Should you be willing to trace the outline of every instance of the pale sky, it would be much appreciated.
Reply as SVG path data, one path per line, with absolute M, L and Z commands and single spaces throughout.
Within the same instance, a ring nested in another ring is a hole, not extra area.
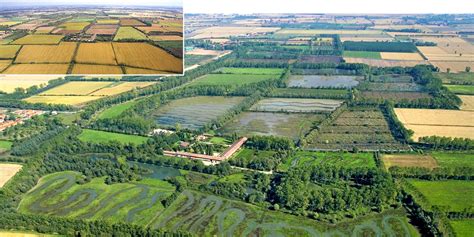
M 399 13 L 403 14 L 418 13 L 474 13 L 474 0 L 184 0 L 184 12 L 187 13 L 251 13 L 390 13 L 394 14 Z
M 79 4 L 94 5 L 116 5 L 131 6 L 129 5 L 136 6 L 166 6 L 181 7 L 183 4 L 183 0 L 0 0 L 0 1 L 8 3 L 12 3 L 16 5 L 22 4 L 23 5 L 47 5 L 45 4 L 54 5 L 75 5 Z

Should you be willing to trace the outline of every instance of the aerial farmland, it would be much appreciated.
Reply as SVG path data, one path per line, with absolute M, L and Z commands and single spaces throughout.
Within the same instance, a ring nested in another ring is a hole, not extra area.
M 5 74 L 127 74 L 181 74 L 183 70 L 183 25 L 182 8 L 163 9 L 151 7 L 147 8 L 113 9 L 88 7 L 82 8 L 64 7 L 53 11 L 47 7 L 32 12 L 27 10 L 10 12 L 0 15 L 4 23 L 1 30 L 5 32 L 0 49 L 0 60 L 10 60 L 1 62 L 0 73 Z M 137 55 L 147 54 L 136 64 Z M 7 19 L 19 19 L 11 22 Z M 54 64 L 51 69 L 48 64 Z M 123 58 L 132 58 L 127 60 Z
M 99 75 L 69 75 L 50 78 L 0 77 L 0 107 L 4 111 L 3 123 L 8 125 L 0 134 L 0 170 L 6 170 L 0 192 L 0 233 L 21 232 L 84 236 L 216 236 L 473 236 L 474 146 L 474 75 L 471 71 L 472 15 L 293 14 L 186 14 L 185 74 L 175 76 Z M 104 10 L 99 14 L 91 8 L 86 14 L 75 15 L 49 26 L 38 20 L 1 16 L 0 25 L 10 28 L 40 31 L 30 35 L 59 35 L 64 37 L 26 37 L 1 41 L 1 59 L 7 71 L 34 70 L 110 74 L 121 71 L 131 74 L 168 72 L 159 65 L 179 70 L 167 54 L 173 54 L 183 36 L 174 34 L 182 25 L 174 12 L 154 21 L 147 21 L 157 15 L 151 11 Z M 42 113 L 13 125 L 19 108 L 29 108 Z M 100 42 L 73 41 L 81 32 L 97 35 Z

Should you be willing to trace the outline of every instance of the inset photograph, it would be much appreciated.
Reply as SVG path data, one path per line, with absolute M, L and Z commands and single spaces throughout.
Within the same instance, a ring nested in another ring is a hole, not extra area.
M 30 0 L 11 3 L 0 6 L 0 74 L 67 74 L 84 75 L 99 74 L 103 75 L 120 74 L 132 74 L 139 75 L 143 74 L 170 75 L 183 73 L 183 9 L 181 0 L 165 0 L 151 1 L 147 0 L 127 1 L 121 1 L 120 5 L 110 4 L 106 1 L 94 2 L 90 0 L 81 0 L 70 3 L 64 3 L 53 0 L 43 1 L 39 3 Z

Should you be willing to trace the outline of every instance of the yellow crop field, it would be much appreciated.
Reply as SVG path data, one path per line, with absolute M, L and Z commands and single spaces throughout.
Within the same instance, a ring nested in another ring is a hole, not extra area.
M 56 28 L 53 26 L 43 26 L 36 28 L 35 31 L 36 34 L 47 34 L 54 30 Z
M 22 232 L 10 231 L 0 231 L 0 236 L 5 237 L 45 237 L 54 236 L 52 235 L 41 234 L 33 233 Z
M 183 69 L 182 68 L 182 60 L 175 57 L 163 50 L 159 48 L 146 43 L 112 43 L 115 50 L 117 60 L 120 65 L 124 65 L 134 67 L 156 70 L 165 71 L 172 73 L 181 73 Z
M 22 166 L 23 165 L 15 164 L 11 164 L 3 163 L 5 164 L 0 164 L 0 188 L 2 188 L 15 174 L 21 170 Z
M 21 45 L 0 45 L 0 59 L 10 59 L 14 58 L 19 49 L 20 49 Z
M 114 82 L 94 81 L 72 81 L 67 83 L 53 88 L 41 93 L 40 95 L 88 95 L 93 92 L 110 85 Z
M 109 96 L 118 94 L 132 90 L 136 88 L 141 88 L 149 86 L 154 84 L 157 82 L 119 82 L 94 92 L 94 93 L 90 94 L 92 95 Z
M 403 67 L 411 67 L 415 66 L 419 64 L 428 64 L 428 62 L 419 60 L 410 60 L 412 61 L 406 60 L 394 60 L 376 59 L 360 58 L 356 58 L 344 57 L 344 60 L 348 63 L 363 63 L 371 66 L 380 67 L 394 67 L 398 66 Z
M 381 52 L 380 54 L 382 59 L 393 60 L 424 60 L 424 58 L 418 53 L 401 53 L 385 52 Z
M 179 41 L 183 40 L 183 37 L 175 35 L 152 35 L 147 37 L 151 39 L 154 41 Z
M 137 68 L 129 67 L 125 67 L 125 70 L 127 74 L 166 74 L 170 72 L 168 72 L 155 70 L 147 69 Z
M 20 21 L 3 21 L 5 22 L 0 22 L 0 26 L 11 26 L 21 23 Z
M 470 61 L 465 62 L 447 61 L 430 61 L 431 64 L 439 68 L 441 72 L 446 72 L 449 70 L 448 69 L 452 72 L 464 72 L 466 68 L 467 67 L 471 67 L 471 69 L 474 69 L 474 61 L 468 62 Z
M 8 93 L 15 92 L 13 91 L 17 88 L 24 88 L 24 89 L 28 88 L 32 86 L 38 86 L 47 85 L 48 81 L 52 80 L 53 79 L 57 79 L 57 77 L 53 76 L 39 76 L 27 77 L 14 75 L 10 75 L 8 76 L 0 76 L 0 91 L 2 91 Z
M 68 64 L 14 64 L 9 67 L 4 71 L 1 73 L 6 74 L 66 74 L 68 70 L 69 66 Z
M 72 74 L 122 74 L 122 70 L 120 66 L 103 65 L 83 64 L 75 64 L 72 70 Z
M 90 24 L 89 22 L 67 22 L 62 24 L 58 27 L 63 28 L 68 31 L 80 31 L 84 29 L 84 28 Z
M 470 95 L 458 95 L 458 96 L 462 101 L 462 103 L 461 110 L 465 110 L 474 111 L 474 96 Z
M 12 60 L 0 60 L 0 72 L 2 72 L 4 70 L 11 64 Z
M 403 123 L 405 127 L 414 131 L 413 139 L 417 141 L 420 137 L 429 136 L 434 136 L 432 135 L 451 137 L 474 138 L 474 112 L 470 111 L 449 110 L 427 109 L 400 109 L 396 108 L 395 112 L 399 120 Z
M 101 20 L 97 20 L 97 24 L 118 24 L 119 22 L 119 20 L 117 19 L 99 19 Z
M 43 96 L 37 95 L 27 98 L 23 100 L 30 103 L 37 103 L 56 104 L 77 105 L 79 105 L 95 100 L 103 98 L 100 96 Z
M 27 35 L 12 42 L 10 43 L 13 44 L 33 44 L 37 45 L 50 44 L 58 44 L 64 36 L 60 35 L 49 35 L 40 34 L 36 35 Z
M 382 156 L 383 163 L 385 168 L 388 169 L 391 167 L 422 167 L 432 169 L 438 167 L 438 165 L 435 159 L 429 155 L 406 154 L 399 154 L 389 155 L 387 154 Z
M 115 59 L 115 55 L 112 46 L 111 42 L 101 42 L 99 43 L 81 43 L 78 48 L 75 60 L 78 63 L 105 64 L 112 65 L 118 65 Z
M 74 42 L 62 42 L 58 45 L 27 45 L 23 46 L 18 55 L 14 63 L 69 63 L 72 59 L 75 50 L 78 44 Z

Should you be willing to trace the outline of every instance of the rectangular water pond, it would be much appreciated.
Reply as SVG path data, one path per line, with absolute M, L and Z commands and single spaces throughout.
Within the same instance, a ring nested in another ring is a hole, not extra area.
M 227 123 L 220 131 L 221 133 L 230 134 L 235 132 L 240 135 L 250 136 L 253 135 L 269 135 L 287 137 L 296 140 L 305 135 L 311 129 L 314 124 L 318 124 L 327 116 L 322 114 L 294 114 L 278 113 L 256 112 L 243 112 L 237 117 Z
M 341 105 L 344 101 L 325 99 L 311 99 L 277 98 L 269 98 L 258 101 L 259 102 L 252 106 L 250 110 L 254 111 L 271 112 L 307 112 L 305 113 L 314 112 L 329 112 L 333 111 Z
M 233 97 L 211 96 L 196 96 L 198 97 L 193 97 L 174 100 L 167 104 L 157 109 L 153 114 L 154 117 L 158 125 L 166 127 L 174 127 L 178 122 L 182 128 L 193 129 L 198 129 L 220 116 L 233 107 L 240 103 L 245 97 Z
M 355 76 L 334 75 L 336 76 L 313 75 L 294 75 L 289 78 L 288 87 L 312 88 L 351 88 L 356 86 L 360 83 L 357 81 L 363 78 Z

